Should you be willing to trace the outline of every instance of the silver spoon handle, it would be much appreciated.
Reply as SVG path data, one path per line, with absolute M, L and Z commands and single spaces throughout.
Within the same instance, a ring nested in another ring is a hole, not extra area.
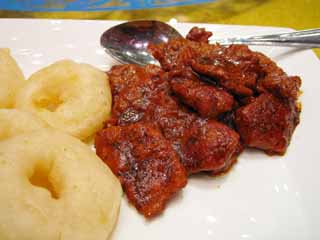
M 240 44 L 254 45 L 273 46 L 286 46 L 290 47 L 313 48 L 320 48 L 320 29 L 311 29 L 309 30 L 297 31 L 293 32 L 277 34 L 267 35 L 248 37 L 241 37 L 222 39 L 216 39 L 210 40 L 210 43 L 220 43 L 221 45 Z

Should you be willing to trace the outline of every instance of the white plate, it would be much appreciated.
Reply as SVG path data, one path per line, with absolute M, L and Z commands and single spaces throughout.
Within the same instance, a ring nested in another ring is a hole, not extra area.
M 256 47 L 255 49 L 263 52 L 274 59 L 289 74 L 302 76 L 303 82 L 303 94 L 301 98 L 303 109 L 300 123 L 295 132 L 290 146 L 286 155 L 282 157 L 271 157 L 259 152 L 244 152 L 235 166 L 227 175 L 215 178 L 200 176 L 195 176 L 190 179 L 186 188 L 172 201 L 168 205 L 163 215 L 147 222 L 133 207 L 129 206 L 126 199 L 123 200 L 118 224 L 111 239 L 120 240 L 144 239 L 148 240 L 177 239 L 191 240 L 198 239 L 219 239 L 223 240 L 246 239 L 285 240 L 320 239 L 320 173 L 320 149 L 318 136 L 320 132 L 320 115 L 318 107 L 320 103 L 320 81 L 319 76 L 320 62 L 311 50 L 298 51 L 288 48 Z M 3 19 L 0 22 L 0 47 L 9 47 L 23 70 L 26 76 L 39 69 L 59 59 L 68 58 L 92 64 L 104 70 L 108 69 L 116 62 L 106 55 L 99 45 L 100 34 L 106 29 L 120 22 L 102 21 L 79 21 Z M 214 32 L 214 36 L 231 36 L 263 34 L 288 31 L 288 29 L 257 27 L 217 25 L 204 25 L 196 24 Z M 173 24 L 184 35 L 194 24 L 179 24 Z

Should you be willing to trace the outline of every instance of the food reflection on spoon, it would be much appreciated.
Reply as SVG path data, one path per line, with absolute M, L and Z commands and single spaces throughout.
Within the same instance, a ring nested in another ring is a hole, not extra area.
M 155 44 L 164 43 L 170 39 L 182 37 L 179 32 L 165 23 L 157 21 L 133 21 L 131 22 L 127 22 L 116 26 L 109 29 L 103 33 L 100 40 L 102 45 L 109 54 L 119 61 L 123 63 L 131 63 L 140 65 L 153 64 L 158 64 L 158 61 L 148 52 L 147 47 L 150 42 Z

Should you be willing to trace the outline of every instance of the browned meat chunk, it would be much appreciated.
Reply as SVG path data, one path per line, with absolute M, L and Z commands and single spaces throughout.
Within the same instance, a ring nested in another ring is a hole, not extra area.
M 261 95 L 252 102 L 246 106 L 242 107 L 237 110 L 235 120 L 238 131 L 245 145 L 265 150 L 266 153 L 271 154 L 284 154 L 289 143 L 294 130 L 299 121 L 299 113 L 294 103 L 285 103 L 279 99 L 268 93 Z
M 170 91 L 164 87 L 157 90 L 148 95 L 136 94 L 134 100 L 138 103 L 141 96 L 145 99 L 143 101 L 148 103 L 142 108 L 134 108 L 139 110 L 142 116 L 136 121 L 147 123 L 151 123 L 158 126 L 165 139 L 169 141 L 178 154 L 183 164 L 186 163 L 185 158 L 190 156 L 184 154 L 185 149 L 183 147 L 186 138 L 185 135 L 189 133 L 190 126 L 196 126 L 199 128 L 206 128 L 207 123 L 194 113 L 190 112 L 187 108 L 180 104 L 177 98 L 170 95 Z M 216 154 L 212 151 L 205 155 L 209 156 L 205 168 L 203 166 L 201 156 L 194 155 L 192 159 L 194 167 L 189 170 L 189 166 L 185 166 L 189 174 L 206 170 L 207 171 L 213 171 L 216 173 L 223 170 L 221 166 L 217 167 L 217 156 L 212 156 L 209 154 Z M 145 87 L 152 85 L 148 80 L 144 80 L 143 83 L 147 82 L 147 85 L 141 83 L 141 79 L 150 78 L 150 76 L 143 77 L 141 76 L 132 76 L 127 82 L 136 88 L 132 93 L 150 92 L 150 88 Z M 120 105 L 122 108 L 118 107 L 117 102 L 113 102 L 118 111 L 112 110 L 120 116 L 124 116 L 122 112 L 127 112 L 127 106 L 131 107 L 132 103 L 127 96 L 130 92 L 124 91 L 124 95 L 120 90 L 120 94 L 117 95 L 116 101 L 124 103 Z M 113 70 L 121 77 L 122 73 L 119 71 L 128 71 L 128 69 L 138 69 L 139 72 L 141 68 L 134 66 L 128 66 L 121 69 L 113 68 L 109 74 L 112 83 L 110 87 L 115 88 Z M 208 129 L 212 130 L 215 125 L 221 128 L 222 125 L 226 131 L 226 135 L 233 131 L 226 126 L 220 124 L 211 125 Z M 118 125 L 127 125 L 135 121 L 113 121 L 109 126 L 113 124 Z M 232 164 L 228 152 L 227 152 L 224 158 L 226 167 Z M 205 138 L 206 140 L 205 131 L 198 134 L 199 142 L 203 142 Z M 231 97 L 231 101 L 230 105 L 232 105 L 233 100 L 231 96 L 223 91 L 214 88 L 215 94 L 219 91 L 226 94 Z M 213 111 L 221 111 L 222 108 L 215 103 L 218 108 Z M 206 109 L 205 103 L 203 103 L 202 112 Z M 162 76 L 163 81 L 167 81 L 167 77 Z M 222 165 L 223 157 L 219 159 L 221 165 Z M 200 124 L 194 125 L 194 122 L 202 123 L 200 127 Z M 222 141 L 218 140 L 215 147 Z M 116 80 L 119 82 L 123 82 L 125 80 Z M 227 149 L 226 151 L 234 151 L 235 150 Z M 196 165 L 196 161 L 200 161 L 198 165 Z M 212 105 L 209 98 L 208 103 Z M 211 85 L 207 87 L 211 90 Z M 135 81 L 139 82 L 136 84 L 133 82 Z M 130 70 L 130 74 L 134 71 Z M 146 74 L 143 72 L 139 74 Z M 179 81 L 176 79 L 172 81 Z M 112 88 L 113 94 L 115 92 Z M 213 112 L 211 108 L 210 112 Z M 231 134 L 231 139 L 233 139 Z
M 283 70 L 279 67 L 270 59 L 264 55 L 260 53 L 256 53 L 259 59 L 263 74 L 262 75 L 258 82 L 257 89 L 261 93 L 269 92 L 276 96 L 286 99 L 291 99 L 295 100 L 298 98 L 300 86 L 301 86 L 301 81 L 300 77 L 296 76 L 289 77 Z
M 271 73 L 272 74 L 269 74 L 261 80 L 259 81 L 258 86 L 258 90 L 260 93 L 264 93 L 269 92 L 276 96 L 285 98 L 290 99 L 296 99 L 298 98 L 301 81 L 300 77 L 296 76 L 294 76 L 290 77 L 285 74 L 283 75 L 275 75 Z
M 204 171 L 215 175 L 228 171 L 236 161 L 245 146 L 261 149 L 270 154 L 284 154 L 289 144 L 295 128 L 299 122 L 300 112 L 296 104 L 302 80 L 296 76 L 290 77 L 270 59 L 261 53 L 251 51 L 246 45 L 232 45 L 228 47 L 208 44 L 208 40 L 212 34 L 204 29 L 195 27 L 189 33 L 186 38 L 174 39 L 159 45 L 149 45 L 149 50 L 160 63 L 162 68 L 151 65 L 144 67 L 133 65 L 114 66 L 108 73 L 113 97 L 112 117 L 106 123 L 104 129 L 97 133 L 95 144 L 97 153 L 119 178 L 130 202 L 146 217 L 151 217 L 161 213 L 174 194 L 186 185 L 187 175 Z
M 199 44 L 199 43 L 191 41 L 189 41 L 185 39 L 173 39 L 168 42 L 169 43 L 163 44 L 159 44 L 155 45 L 153 44 L 149 44 L 148 49 L 151 54 L 160 62 L 162 68 L 166 71 L 168 71 L 172 69 L 179 68 L 190 65 L 192 58 L 192 52 L 191 45 L 195 44 Z
M 210 41 L 208 40 L 212 35 L 212 33 L 205 30 L 205 28 L 193 27 L 189 32 L 186 37 L 186 39 L 193 41 L 200 42 L 208 43 Z
M 177 69 L 169 72 L 169 76 L 171 87 L 173 91 L 183 102 L 191 107 L 197 111 L 201 116 L 206 117 L 214 118 L 223 113 L 231 110 L 233 106 L 234 102 L 233 96 L 223 90 L 199 80 L 192 71 L 191 69 Z
M 242 96 L 248 96 L 253 95 L 259 73 L 260 72 L 259 59 L 246 45 L 232 45 L 229 47 L 225 47 L 218 45 L 211 45 L 206 43 L 189 41 L 184 39 L 174 39 L 165 44 L 154 45 L 150 45 L 149 49 L 153 56 L 158 60 L 165 71 L 169 71 L 173 69 L 186 67 L 187 66 L 192 66 L 193 70 L 197 72 L 214 78 L 219 84 L 233 93 Z
M 165 44 L 154 45 L 150 45 L 149 50 L 160 63 L 165 71 L 192 66 L 193 70 L 200 74 L 208 76 L 214 79 L 220 85 L 232 93 L 241 96 L 253 96 L 255 92 L 264 93 L 268 92 L 278 97 L 286 99 L 292 99 L 297 100 L 301 83 L 301 79 L 296 76 L 290 77 L 270 59 L 263 54 L 252 51 L 245 45 L 232 45 L 228 47 L 224 47 L 220 45 L 210 45 L 207 40 L 210 34 L 203 29 L 194 27 L 187 36 L 190 41 L 183 39 L 178 39 L 172 40 Z
M 188 112 L 187 109 L 180 105 L 177 99 L 163 92 L 162 92 L 152 97 L 150 106 L 145 113 L 144 121 L 156 123 L 160 128 L 166 139 L 170 141 L 176 149 L 180 142 L 180 141 L 184 134 L 185 130 L 189 128 L 192 122 L 198 118 L 195 114 Z
M 231 166 L 240 152 L 238 151 L 239 138 L 238 134 L 224 124 L 212 120 L 208 121 L 200 118 L 194 114 L 189 112 L 181 106 L 178 103 L 174 98 L 164 94 L 159 94 L 152 99 L 152 103 L 144 116 L 149 116 L 148 121 L 155 123 L 157 123 L 166 139 L 170 141 L 173 147 L 179 155 L 182 163 L 189 174 L 205 171 L 209 171 L 216 174 L 223 172 Z
M 113 98 L 112 117 L 109 121 L 113 125 L 117 124 L 122 125 L 138 121 L 143 118 L 144 112 L 148 106 L 150 97 L 160 91 L 165 91 L 169 86 L 163 77 L 164 72 L 158 67 L 153 65 L 149 65 L 144 68 L 134 65 L 118 65 L 120 66 L 115 66 L 108 72 Z
M 243 45 L 232 45 L 228 47 L 223 47 L 219 45 L 208 45 L 195 48 L 193 50 L 193 55 L 192 68 L 197 72 L 214 78 L 222 86 L 233 93 L 240 96 L 253 96 L 256 85 L 259 72 L 260 71 L 259 60 L 247 46 Z
M 181 138 L 185 128 L 188 128 L 193 121 L 198 117 L 194 114 L 188 112 L 186 108 L 179 104 L 176 98 L 172 97 L 169 93 L 167 88 L 169 85 L 166 78 L 162 76 L 153 81 L 150 75 L 147 75 L 148 72 L 142 68 L 134 65 L 123 65 L 118 67 L 113 67 L 109 73 L 113 98 L 114 98 L 112 112 L 113 117 L 111 117 L 117 121 L 112 120 L 110 125 L 126 125 L 137 121 L 150 122 L 157 124 L 161 129 L 165 137 L 173 143 Z M 134 111 L 139 113 L 138 117 L 130 118 L 126 118 L 128 112 L 133 112 Z M 126 84 L 127 88 L 121 86 Z M 159 87 L 155 85 L 160 83 Z
M 213 120 L 198 120 L 192 124 L 184 136 L 182 143 L 182 151 L 184 156 L 182 160 L 183 164 L 189 173 L 204 171 L 209 171 L 215 174 L 223 172 L 227 169 L 235 162 L 236 158 L 240 151 L 239 148 L 239 135 L 234 131 L 225 125 Z
M 187 176 L 184 167 L 182 166 L 176 153 L 168 142 L 157 128 L 150 124 L 137 123 L 125 126 L 110 127 L 101 131 L 97 134 L 95 143 L 98 155 L 111 169 L 119 179 L 129 200 L 137 209 L 141 213 L 146 217 L 152 217 L 161 213 L 164 209 L 166 204 L 173 196 L 178 191 L 186 185 L 187 181 Z

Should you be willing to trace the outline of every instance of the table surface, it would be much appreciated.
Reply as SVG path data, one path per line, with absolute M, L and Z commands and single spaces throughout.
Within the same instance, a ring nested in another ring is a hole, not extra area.
M 118 20 L 152 19 L 164 21 L 175 19 L 180 22 L 191 22 L 225 24 L 253 25 L 287 27 L 297 29 L 320 28 L 320 0 L 218 0 L 213 2 L 185 6 L 158 8 L 139 10 L 99 11 L 93 11 L 77 12 L 73 11 L 55 12 L 29 12 L 7 11 L 0 10 L 0 18 L 48 18 L 71 19 L 95 19 Z M 320 57 L 320 50 L 315 50 L 318 56 Z

